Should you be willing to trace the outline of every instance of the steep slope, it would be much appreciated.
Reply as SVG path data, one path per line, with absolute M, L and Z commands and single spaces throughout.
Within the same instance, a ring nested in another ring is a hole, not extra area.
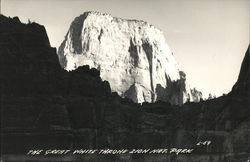
M 247 50 L 244 58 L 242 64 L 239 76 L 237 81 L 232 90 L 233 93 L 237 95 L 247 95 L 248 92 L 250 92 L 250 88 L 249 83 L 250 85 L 250 78 L 249 80 L 250 76 L 250 47 L 248 47 L 248 50 Z
M 67 70 L 73 70 L 82 65 L 88 65 L 99 70 L 101 74 L 101 79 L 109 81 L 112 91 L 117 92 L 120 96 L 129 98 L 138 103 L 147 102 L 154 102 L 158 100 L 167 101 L 173 104 L 182 104 L 187 101 L 194 101 L 198 102 L 202 96 L 201 93 L 193 93 L 186 81 L 185 74 L 179 71 L 179 68 L 167 44 L 162 31 L 144 21 L 132 20 L 126 20 L 113 17 L 110 15 L 97 12 L 86 12 L 73 20 L 65 39 L 59 49 L 58 54 L 61 66 Z
M 101 80 L 99 71 L 95 69 L 91 69 L 87 66 L 79 68 L 73 72 L 68 72 L 62 69 L 59 63 L 55 48 L 51 48 L 44 26 L 34 23 L 25 24 L 21 23 L 17 17 L 13 18 L 8 18 L 0 14 L 0 90 L 1 122 L 1 148 L 5 153 L 10 151 L 13 152 L 17 151 L 26 152 L 28 148 L 41 146 L 52 147 L 56 147 L 69 146 L 68 142 L 70 142 L 72 137 L 72 129 L 80 127 L 93 128 L 97 124 L 95 118 L 98 113 L 94 108 L 101 110 L 108 97 L 111 97 L 111 91 L 108 83 Z M 86 141 L 91 141 L 94 136 L 93 131 L 89 131 L 90 137 L 86 137 Z M 35 140 L 32 142 L 28 141 L 31 139 Z M 53 140 L 52 143 L 47 139 Z

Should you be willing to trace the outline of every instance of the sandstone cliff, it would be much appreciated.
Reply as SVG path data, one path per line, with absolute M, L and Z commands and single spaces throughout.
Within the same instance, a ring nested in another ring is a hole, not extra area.
M 188 101 L 193 101 L 198 102 L 202 96 L 201 93 L 193 93 L 186 80 L 184 72 L 180 72 L 179 68 L 167 44 L 162 31 L 147 22 L 135 20 L 127 20 L 113 17 L 108 14 L 104 14 L 97 12 L 86 12 L 73 20 L 65 39 L 59 49 L 58 54 L 61 65 L 67 70 L 73 70 L 80 66 L 88 65 L 99 70 L 101 74 L 101 79 L 109 81 L 112 92 L 116 92 L 121 96 L 131 98 L 135 103 L 150 102 L 154 102 L 160 100 L 180 105 Z

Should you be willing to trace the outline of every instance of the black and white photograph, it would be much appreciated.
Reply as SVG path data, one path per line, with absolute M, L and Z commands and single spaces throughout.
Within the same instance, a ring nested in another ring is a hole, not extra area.
M 250 162 L 250 64 L 250 0 L 244 0 L 55 0 L 0 0 L 0 95 L 1 123 L 0 158 L 1 162 Z

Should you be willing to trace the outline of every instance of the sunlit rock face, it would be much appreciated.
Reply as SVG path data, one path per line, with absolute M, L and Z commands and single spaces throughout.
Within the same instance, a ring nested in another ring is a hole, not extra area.
M 99 70 L 101 74 L 101 78 L 109 82 L 112 90 L 118 93 L 120 96 L 129 98 L 138 103 L 147 102 L 154 102 L 158 100 L 166 101 L 171 103 L 180 105 L 187 101 L 199 101 L 202 96 L 200 92 L 194 94 L 186 82 L 185 74 L 180 71 L 175 59 L 166 42 L 163 32 L 147 22 L 135 20 L 126 20 L 113 17 L 108 14 L 104 14 L 97 12 L 85 12 L 73 21 L 66 36 L 59 49 L 58 53 L 61 66 L 69 71 L 75 69 L 80 66 L 88 65 Z

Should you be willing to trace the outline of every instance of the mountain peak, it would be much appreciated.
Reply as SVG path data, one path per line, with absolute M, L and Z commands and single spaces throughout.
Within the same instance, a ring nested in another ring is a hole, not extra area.
M 179 67 L 167 43 L 162 31 L 144 21 L 138 20 L 129 20 L 113 17 L 109 14 L 105 14 L 98 12 L 85 12 L 85 13 L 75 18 L 70 27 L 65 39 L 61 45 L 58 52 L 60 62 L 63 68 L 67 70 L 73 70 L 80 66 L 87 65 L 93 68 L 100 70 L 101 78 L 108 81 L 110 83 L 112 91 L 117 92 L 120 96 L 129 98 L 136 102 L 154 102 L 158 100 L 168 101 L 174 104 L 182 104 L 187 101 L 194 101 L 192 97 L 191 91 L 186 81 L 184 72 L 179 72 Z
M 115 21 L 122 22 L 122 21 L 130 23 L 139 23 L 143 25 L 143 24 L 146 25 L 153 27 L 155 27 L 151 24 L 150 24 L 147 22 L 143 20 L 131 19 L 126 19 L 117 17 L 113 17 L 112 15 L 108 13 L 104 13 L 97 11 L 87 11 L 85 12 L 78 17 L 78 18 L 81 17 L 85 19 L 88 17 L 104 17 L 108 18 L 113 21 Z

